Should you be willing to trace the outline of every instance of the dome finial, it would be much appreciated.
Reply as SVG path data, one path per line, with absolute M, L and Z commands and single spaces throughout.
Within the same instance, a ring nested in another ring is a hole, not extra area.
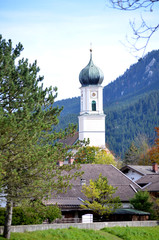
M 79 80 L 82 86 L 95 85 L 101 85 L 103 81 L 104 77 L 103 72 L 99 69 L 101 68 L 96 67 L 93 62 L 92 59 L 92 43 L 90 43 L 90 60 L 87 66 L 81 70 L 80 74 L 79 75 Z
M 92 43 L 90 43 L 90 52 L 92 52 Z
M 90 60 L 92 60 L 92 43 L 90 43 Z

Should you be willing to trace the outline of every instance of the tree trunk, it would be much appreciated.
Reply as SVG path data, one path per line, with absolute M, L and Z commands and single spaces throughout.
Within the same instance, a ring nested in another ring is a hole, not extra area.
M 13 204 L 12 200 L 8 200 L 7 202 L 6 211 L 6 215 L 4 228 L 4 232 L 3 234 L 4 238 L 9 239 L 10 239 L 11 226 L 12 220 L 12 218 Z

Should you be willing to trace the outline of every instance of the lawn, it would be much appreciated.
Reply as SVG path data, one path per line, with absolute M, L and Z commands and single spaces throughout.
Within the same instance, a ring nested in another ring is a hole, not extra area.
M 108 232 L 119 237 L 124 240 L 159 240 L 159 226 L 155 227 L 119 227 L 107 228 L 103 229 L 103 231 Z
M 11 233 L 11 240 L 120 240 L 122 239 L 118 237 L 106 232 L 102 231 L 97 231 L 85 229 L 79 229 L 70 227 L 69 229 L 58 229 L 54 230 L 52 229 L 41 231 L 30 232 L 20 233 Z M 0 237 L 0 240 L 5 239 L 2 237 Z
M 58 229 L 54 230 L 52 229 L 41 231 L 30 232 L 20 233 L 11 233 L 11 240 L 159 240 L 159 226 L 157 227 L 121 227 L 105 228 L 99 231 L 90 230 L 86 229 L 79 229 L 71 227 L 68 229 Z M 4 240 L 5 239 L 1 236 L 0 235 L 0 240 Z

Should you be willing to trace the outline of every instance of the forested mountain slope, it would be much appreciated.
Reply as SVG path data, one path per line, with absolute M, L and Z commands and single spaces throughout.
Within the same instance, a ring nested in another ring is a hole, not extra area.
M 111 150 L 117 154 L 122 156 L 129 146 L 131 142 L 137 135 L 141 134 L 145 134 L 148 138 L 150 142 L 153 142 L 155 135 L 154 127 L 159 125 L 159 50 L 153 51 L 148 54 L 142 59 L 140 59 L 137 63 L 133 65 L 121 76 L 111 83 L 104 87 L 103 94 L 104 111 L 106 115 L 106 142 Z M 80 101 L 79 97 L 76 98 L 68 99 L 56 102 L 56 104 L 60 106 L 64 106 L 60 119 L 59 129 L 66 127 L 70 123 L 74 123 L 78 124 L 78 116 L 80 109 Z
M 116 79 L 116 80 L 104 87 L 103 95 L 104 101 L 104 106 L 106 107 L 108 103 L 112 103 L 118 101 L 124 101 L 131 98 L 135 96 L 135 97 L 149 91 L 159 89 L 159 50 L 157 50 L 149 53 L 142 59 L 141 59 L 135 64 L 131 66 L 130 67 L 124 74 Z

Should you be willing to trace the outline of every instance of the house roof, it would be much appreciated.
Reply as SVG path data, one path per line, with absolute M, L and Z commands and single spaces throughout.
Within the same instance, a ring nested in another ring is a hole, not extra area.
M 73 206 L 71 205 L 76 206 L 80 206 L 78 205 L 82 204 L 82 201 L 75 197 L 64 197 L 66 198 L 60 197 L 56 197 L 58 198 L 52 198 L 45 201 L 43 202 L 47 204 L 47 205 L 51 205 L 51 204 L 55 205 L 57 202 L 59 206 L 65 205 L 68 206 Z
M 82 188 L 82 187 L 81 183 L 83 179 L 88 185 L 90 179 L 94 180 L 98 178 L 100 173 L 108 179 L 108 184 L 112 185 L 113 187 L 117 187 L 117 191 L 115 192 L 114 197 L 119 196 L 122 202 L 128 202 L 130 198 L 132 198 L 136 192 L 136 190 L 140 188 L 138 184 L 137 184 L 131 180 L 119 170 L 115 167 L 113 165 L 93 164 L 81 164 L 81 168 L 77 171 L 82 172 L 84 173 L 79 177 L 70 181 L 72 185 L 71 189 L 68 189 L 66 193 L 62 193 L 58 194 L 56 198 L 54 197 L 50 197 L 52 198 L 45 203 L 48 204 L 52 204 L 56 202 L 59 205 L 63 204 L 63 205 L 70 201 L 70 204 L 74 204 L 76 203 L 80 205 L 82 204 L 81 200 L 86 200 L 86 199 L 85 195 L 81 192 Z M 70 172 L 74 173 L 78 169 L 72 169 Z
M 145 184 L 145 186 L 141 189 L 145 189 L 149 191 L 153 191 L 157 192 L 155 191 L 159 192 L 159 174 L 149 174 L 151 175 L 146 175 L 142 177 L 138 180 L 136 182 L 139 184 Z
M 114 213 L 112 214 L 117 214 L 122 215 L 120 214 L 125 215 L 138 215 L 142 216 L 146 215 L 150 215 L 150 213 L 148 212 L 146 212 L 134 209 L 124 209 L 120 208 L 122 209 L 116 209 Z
M 65 139 L 58 140 L 65 145 L 70 145 L 71 147 L 74 143 L 75 144 L 79 137 L 79 132 L 77 132 L 72 136 L 70 136 Z
M 100 164 L 81 164 L 81 169 L 80 167 L 79 172 L 83 172 L 83 173 L 82 177 L 78 178 L 77 178 L 74 180 L 72 180 L 73 185 L 81 185 L 81 181 L 79 180 L 83 179 L 86 180 L 86 184 L 88 184 L 90 179 L 94 180 L 98 178 L 100 173 L 101 174 L 107 177 L 108 181 L 109 184 L 114 185 L 128 185 L 132 184 L 136 190 L 137 187 L 138 189 L 138 185 L 131 180 L 124 174 L 118 169 L 112 165 Z M 74 172 L 77 170 L 73 169 L 72 168 L 72 172 Z
M 123 167 L 120 169 L 122 172 L 125 172 L 125 170 L 130 169 L 137 172 L 142 175 L 153 174 L 154 174 L 154 171 L 152 170 L 152 166 L 137 165 L 127 165 Z

